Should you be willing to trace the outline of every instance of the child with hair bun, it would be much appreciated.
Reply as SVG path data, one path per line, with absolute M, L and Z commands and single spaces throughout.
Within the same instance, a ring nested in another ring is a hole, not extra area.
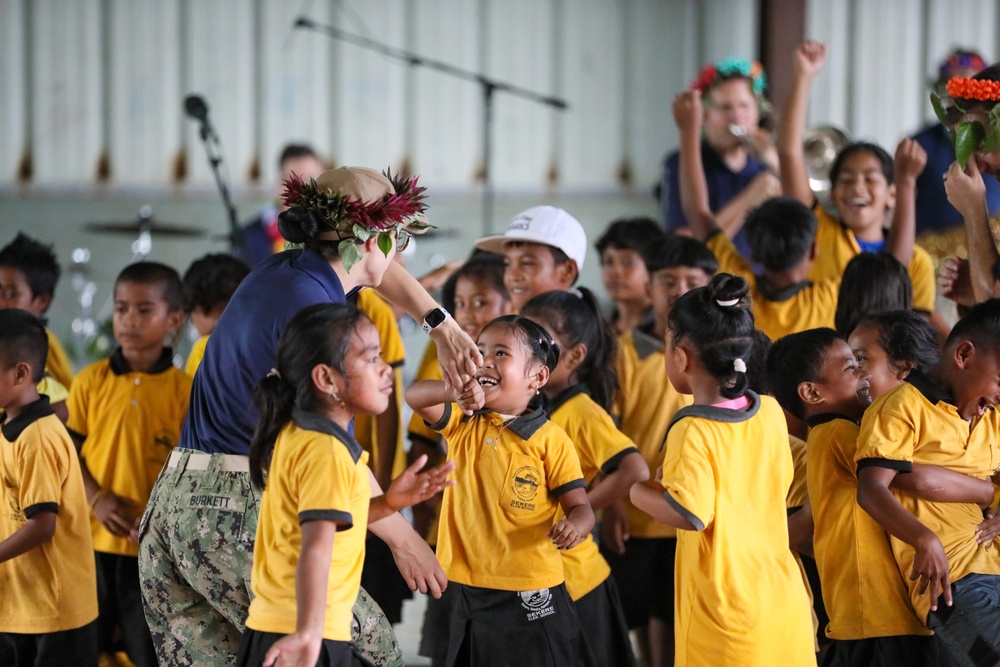
M 584 541 L 595 523 L 577 453 L 567 434 L 548 419 L 538 394 L 558 365 L 560 351 L 543 327 L 524 316 L 503 316 L 492 321 L 479 335 L 478 346 L 485 362 L 475 377 L 462 387 L 446 388 L 443 381 L 417 381 L 406 390 L 407 403 L 447 440 L 448 458 L 456 462 L 456 485 L 444 492 L 436 553 L 448 578 L 452 604 L 446 665 L 491 666 L 509 665 L 527 655 L 526 665 L 594 665 L 573 603 L 567 591 L 560 549 L 570 549 Z
M 816 664 L 809 600 L 797 565 L 789 549 L 785 502 L 793 471 L 784 416 L 775 399 L 748 390 L 747 364 L 754 347 L 754 320 L 749 308 L 749 287 L 744 279 L 720 273 L 706 287 L 698 288 L 679 298 L 671 311 L 668 324 L 666 366 L 669 379 L 679 391 L 692 394 L 694 404 L 677 412 L 667 433 L 662 473 L 659 480 L 632 487 L 632 503 L 658 520 L 679 528 L 675 573 L 675 665 L 757 666 Z

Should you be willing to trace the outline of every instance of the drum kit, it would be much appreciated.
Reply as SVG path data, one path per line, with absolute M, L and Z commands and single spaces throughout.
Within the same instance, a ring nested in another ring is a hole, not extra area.
M 109 295 L 103 306 L 95 313 L 94 303 L 97 287 L 90 265 L 91 253 L 87 247 L 79 247 L 74 249 L 71 255 L 72 262 L 68 270 L 71 286 L 76 295 L 79 306 L 78 316 L 71 321 L 71 330 L 77 344 L 75 348 L 82 351 L 90 349 L 98 338 L 106 333 L 106 322 L 110 316 L 113 295 Z M 154 238 L 177 240 L 201 240 L 208 235 L 202 228 L 164 223 L 154 219 L 152 209 L 148 204 L 139 209 L 138 216 L 134 220 L 84 223 L 83 228 L 90 233 L 135 237 L 130 245 L 131 255 L 129 264 L 144 260 L 151 253 Z

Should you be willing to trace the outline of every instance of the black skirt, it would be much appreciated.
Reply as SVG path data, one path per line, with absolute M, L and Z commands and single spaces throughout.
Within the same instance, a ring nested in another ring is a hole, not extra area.
M 596 667 L 582 630 L 575 607 L 563 584 L 547 589 L 518 592 L 480 588 L 449 582 L 449 591 L 454 587 L 449 628 L 449 647 L 446 667 Z
M 351 642 L 323 639 L 315 667 L 374 667 L 371 662 L 362 657 L 356 647 Z M 247 628 L 242 636 L 236 663 L 238 667 L 260 667 L 263 663 L 266 654 L 270 647 L 286 635 L 275 633 L 261 632 Z
M 575 602 L 578 616 L 593 657 L 598 665 L 613 665 L 617 667 L 635 667 L 636 662 L 632 649 L 629 633 L 616 584 L 613 576 L 609 576 L 605 581 Z

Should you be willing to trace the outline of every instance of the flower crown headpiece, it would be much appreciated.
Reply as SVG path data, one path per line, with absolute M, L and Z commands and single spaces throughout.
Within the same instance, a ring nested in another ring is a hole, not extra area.
M 1000 82 L 990 80 L 961 77 L 954 77 L 946 83 L 947 97 L 943 97 L 935 93 L 931 93 L 931 101 L 935 114 L 943 125 L 948 128 L 955 127 L 952 136 L 957 161 L 964 168 L 972 154 L 981 148 L 987 153 L 1000 149 Z M 980 121 L 961 120 L 971 109 L 971 105 L 981 105 L 988 114 L 990 127 L 986 129 Z
M 766 77 L 762 65 L 756 61 L 752 62 L 746 59 L 730 57 L 705 66 L 689 87 L 693 90 L 697 90 L 704 94 L 713 86 L 725 80 L 739 77 L 748 79 L 751 83 L 752 92 L 759 98 L 763 96 L 766 86 Z
M 424 202 L 426 188 L 417 185 L 418 177 L 406 178 L 387 170 L 382 173 L 391 183 L 394 191 L 375 201 L 365 202 L 330 188 L 321 188 L 313 177 L 307 182 L 294 173 L 284 181 L 283 201 L 290 209 L 298 209 L 303 213 L 311 216 L 320 232 L 317 237 L 321 240 L 339 240 L 338 253 L 347 271 L 363 257 L 357 245 L 375 236 L 380 250 L 387 256 L 393 245 L 391 232 L 403 225 L 416 232 L 434 227 L 421 215 L 427 208 Z

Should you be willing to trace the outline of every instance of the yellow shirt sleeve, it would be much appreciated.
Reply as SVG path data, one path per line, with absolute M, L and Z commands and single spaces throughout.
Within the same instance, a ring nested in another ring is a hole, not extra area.
M 206 346 L 210 336 L 201 336 L 193 345 L 189 355 L 186 361 L 185 371 L 189 376 L 193 378 L 204 357 Z
M 37 384 L 36 388 L 39 394 L 43 394 L 48 396 L 51 404 L 67 401 L 69 393 L 66 387 L 53 377 L 47 375 Z
M 738 252 L 731 240 L 722 232 L 717 232 L 707 240 L 706 245 L 714 254 L 719 264 L 719 273 L 727 273 L 744 278 L 748 283 L 753 284 L 754 276 L 750 265 Z
M 76 379 L 77 380 L 71 388 L 67 402 L 68 418 L 66 426 L 70 431 L 84 437 L 88 436 L 88 413 L 89 401 L 92 391 L 93 380 L 96 370 L 95 366 L 91 365 L 84 369 Z
M 558 493 L 573 488 L 574 483 L 579 483 L 578 488 L 584 488 L 583 477 L 579 457 L 573 444 L 565 433 L 558 427 L 550 423 L 552 430 L 551 439 L 546 447 L 544 463 L 546 480 L 549 490 Z
M 921 247 L 915 245 L 913 256 L 908 268 L 913 288 L 913 309 L 929 313 L 935 311 L 936 287 L 935 274 L 933 261 L 928 253 Z
M 914 424 L 895 408 L 899 395 L 907 386 L 903 385 L 882 396 L 867 410 L 861 423 L 857 450 L 854 455 L 854 461 L 860 464 L 866 460 L 880 460 L 888 467 L 901 471 L 911 471 L 916 441 Z
M 353 466 L 346 465 L 350 460 L 348 454 L 338 455 L 336 448 L 344 449 L 345 445 L 331 436 L 317 435 L 313 442 L 301 448 L 302 453 L 295 462 L 292 478 L 297 489 L 297 511 L 300 524 L 310 520 L 323 520 L 337 522 L 339 531 L 353 527 L 351 495 L 352 485 L 346 480 L 352 480 L 356 472 Z M 330 483 L 330 480 L 341 480 L 337 483 Z
M 38 438 L 19 438 L 16 444 L 17 452 L 16 458 L 17 474 L 20 481 L 20 494 L 18 500 L 26 518 L 30 518 L 36 512 L 40 510 L 57 511 L 62 497 L 62 487 L 67 475 L 69 464 L 65 459 L 65 444 L 51 441 L 51 432 L 47 433 L 34 424 L 28 427 L 37 430 L 42 437 Z
M 671 505 L 699 530 L 709 526 L 714 520 L 717 490 L 714 469 L 706 444 L 698 431 L 696 422 L 689 417 L 671 427 L 667 439 L 661 484 L 668 490 L 666 496 Z

